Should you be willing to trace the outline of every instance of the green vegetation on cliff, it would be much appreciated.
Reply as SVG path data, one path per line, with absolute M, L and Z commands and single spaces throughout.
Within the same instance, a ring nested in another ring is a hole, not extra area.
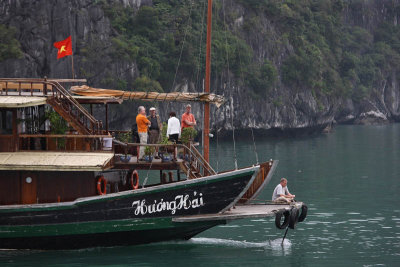
M 21 51 L 19 42 L 15 38 L 16 32 L 14 28 L 10 27 L 6 27 L 5 25 L 1 24 L 0 25 L 0 62 L 9 59 L 21 58 L 22 56 L 22 51 Z
M 137 63 L 142 79 L 160 82 L 161 90 L 169 91 L 181 79 L 188 79 L 195 84 L 196 88 L 201 89 L 204 72 L 205 45 L 206 33 L 205 16 L 203 16 L 205 9 L 204 1 L 182 1 L 174 0 L 168 1 L 154 0 L 152 6 L 143 6 L 137 12 L 132 8 L 105 1 L 99 2 L 117 34 L 112 41 L 112 50 L 113 57 L 122 60 L 133 60 Z M 262 88 L 264 83 L 271 83 L 276 80 L 277 72 L 273 64 L 267 60 L 260 67 L 253 62 L 253 52 L 250 46 L 244 40 L 231 31 L 227 30 L 220 16 L 216 16 L 213 25 L 213 36 L 212 67 L 214 77 L 227 69 L 229 57 L 230 71 L 238 77 L 243 74 L 245 76 L 250 75 L 255 78 L 243 80 L 257 92 Z M 90 50 L 93 46 L 84 49 L 85 56 L 90 58 Z M 135 90 L 149 90 L 151 88 L 135 86 Z M 217 13 L 220 13 L 222 7 L 216 4 Z
M 307 88 L 322 94 L 331 94 L 350 97 L 357 101 L 369 95 L 375 87 L 393 71 L 399 72 L 400 68 L 400 29 L 392 23 L 384 22 L 371 32 L 366 29 L 345 22 L 344 15 L 345 11 L 353 14 L 361 11 L 364 1 L 321 0 L 289 0 L 283 1 L 277 0 L 249 1 L 240 0 L 239 2 L 248 8 L 253 9 L 255 17 L 266 14 L 267 19 L 273 22 L 276 29 L 281 35 L 280 43 L 286 43 L 293 47 L 293 52 L 285 58 L 280 70 L 283 83 L 294 88 Z M 392 15 L 396 12 L 395 8 Z
M 240 84 L 247 87 L 256 95 L 264 96 L 273 87 L 284 85 L 297 90 L 312 90 L 314 94 L 318 94 L 348 97 L 358 101 L 370 95 L 393 71 L 400 72 L 400 30 L 390 16 L 377 27 L 363 28 L 359 25 L 346 22 L 345 13 L 349 12 L 353 14 L 360 12 L 365 1 L 323 0 L 237 0 L 233 2 L 245 8 L 242 26 L 235 24 L 239 16 L 236 7 L 222 6 L 222 2 L 215 1 L 214 7 L 212 61 L 213 79 L 222 79 L 220 84 L 227 82 L 221 75 L 229 70 Z M 179 81 L 184 79 L 194 83 L 197 89 L 201 90 L 202 78 L 204 74 L 205 34 L 205 1 L 177 0 L 154 0 L 152 6 L 143 6 L 137 11 L 112 2 L 99 1 L 115 32 L 112 42 L 112 58 L 136 62 L 141 76 L 134 83 L 135 89 L 146 90 L 169 91 Z M 259 55 L 255 39 L 267 39 L 268 47 L 277 47 L 282 55 L 280 61 L 274 53 Z M 265 24 L 261 21 L 267 21 L 275 33 L 274 38 L 267 36 L 255 36 L 265 31 Z M 389 15 L 395 15 L 400 7 L 394 7 Z M 119 81 L 120 88 L 125 86 L 127 82 Z M 83 50 L 89 55 L 91 51 Z

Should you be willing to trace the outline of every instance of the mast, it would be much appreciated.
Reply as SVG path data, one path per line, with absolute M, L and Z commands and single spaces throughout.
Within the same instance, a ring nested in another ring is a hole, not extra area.
M 210 93 L 210 73 L 211 65 L 210 67 L 211 61 L 211 47 L 212 13 L 212 0 L 208 0 L 207 26 L 207 30 L 206 51 L 206 63 L 205 86 L 205 93 Z M 209 119 L 210 111 L 210 107 L 209 103 L 204 103 L 204 121 L 203 138 L 204 142 L 203 145 L 204 157 L 207 162 L 209 162 L 209 132 L 210 123 Z

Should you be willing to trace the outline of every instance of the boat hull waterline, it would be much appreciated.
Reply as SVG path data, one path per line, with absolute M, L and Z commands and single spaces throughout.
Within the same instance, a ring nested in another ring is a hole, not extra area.
M 252 167 L 201 178 L 129 191 L 100 196 L 77 199 L 76 201 L 65 203 L 35 204 L 31 205 L 12 205 L 0 207 L 0 248 L 11 249 L 72 249 L 99 246 L 132 245 L 178 239 L 188 239 L 197 234 L 225 221 L 207 221 L 186 223 L 172 222 L 173 217 L 216 213 L 225 211 L 234 205 L 246 191 L 255 178 L 259 170 L 259 166 Z

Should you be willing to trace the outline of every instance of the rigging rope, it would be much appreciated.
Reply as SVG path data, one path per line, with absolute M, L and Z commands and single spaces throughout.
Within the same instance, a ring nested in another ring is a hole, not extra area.
M 234 157 L 235 169 L 238 169 L 237 158 L 236 150 L 235 133 L 234 129 L 233 114 L 233 96 L 231 99 L 231 120 L 233 137 L 234 153 Z
M 259 162 L 258 155 L 256 148 L 256 145 L 253 131 L 253 127 L 249 128 L 251 129 L 253 142 L 254 150 L 256 158 L 256 163 L 258 166 Z
M 184 46 L 186 39 L 186 37 L 190 27 L 188 25 L 185 31 L 183 40 L 181 48 L 180 55 L 178 60 L 178 64 L 177 65 L 175 74 L 172 86 L 171 91 L 173 90 L 175 84 L 178 71 L 180 64 L 180 63 L 182 56 Z M 191 16 L 193 4 L 193 0 L 191 1 L 190 2 L 190 8 L 188 17 L 188 21 L 191 22 Z
M 227 31 L 228 31 L 226 22 L 225 13 L 225 4 L 224 0 L 222 2 L 223 13 L 223 17 L 225 30 L 225 48 L 227 63 L 227 74 L 228 86 L 231 86 L 230 78 L 229 59 L 229 55 L 227 47 L 228 47 L 227 35 Z M 232 130 L 233 136 L 232 134 L 233 139 L 234 149 L 234 159 L 235 169 L 238 169 L 237 157 L 236 150 L 235 133 L 235 129 L 233 119 L 234 114 L 233 111 L 234 104 L 233 101 L 233 95 L 231 98 L 231 120 Z M 225 87 L 224 85 L 224 89 L 225 91 Z
M 147 183 L 148 177 L 149 172 L 152 166 L 153 161 L 152 159 L 149 169 L 147 171 L 146 177 L 142 185 L 143 189 Z
M 244 75 L 242 65 L 241 54 L 239 50 L 238 53 L 239 63 L 240 69 L 239 67 L 241 76 L 240 74 L 242 84 L 244 84 Z M 259 164 L 259 160 L 254 136 L 253 127 L 250 127 L 252 135 L 254 150 L 256 159 L 256 163 Z M 236 40 L 237 45 L 239 45 L 239 42 L 237 37 Z M 237 30 L 235 30 L 236 35 L 237 34 Z
M 196 88 L 198 88 L 199 79 L 200 69 L 201 64 L 200 63 L 201 56 L 203 35 L 204 29 L 203 30 L 204 24 L 205 13 L 206 7 L 206 1 L 208 0 L 204 0 L 203 2 L 203 6 L 202 19 L 200 30 L 201 28 L 201 30 L 199 46 L 199 52 L 197 68 L 196 81 Z
M 216 150 L 216 155 L 217 161 L 216 166 L 217 164 L 216 168 L 216 171 L 218 174 L 219 170 L 219 138 L 218 140 L 219 133 L 219 129 L 217 129 L 216 132 L 216 141 L 217 145 Z

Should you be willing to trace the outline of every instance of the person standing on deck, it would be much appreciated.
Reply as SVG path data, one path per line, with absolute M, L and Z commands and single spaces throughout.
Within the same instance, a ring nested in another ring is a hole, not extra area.
M 196 125 L 196 121 L 193 114 L 191 112 L 191 106 L 189 103 L 186 107 L 186 111 L 185 112 L 182 116 L 181 120 L 182 124 L 182 129 L 184 128 L 188 128 L 188 127 L 192 128 Z
M 178 142 L 178 139 L 181 133 L 181 129 L 179 119 L 176 118 L 176 113 L 174 112 L 170 112 L 170 117 L 168 121 L 167 135 L 169 139 L 170 140 L 176 143 Z
M 140 140 L 140 144 L 147 144 L 148 132 L 148 126 L 152 124 L 151 123 L 146 117 L 146 110 L 144 106 L 139 106 L 138 110 L 138 114 L 136 118 L 137 127 Z M 141 145 L 140 148 L 138 157 L 139 159 L 143 159 L 144 152 L 145 146 Z
M 152 107 L 148 110 L 150 110 L 150 114 L 147 118 L 151 123 L 149 129 L 149 143 L 151 144 L 155 144 L 159 143 L 160 139 L 160 134 L 162 130 L 162 127 L 161 120 L 158 114 L 156 114 L 156 108 L 154 107 Z M 156 147 L 155 154 L 156 152 L 155 157 L 156 159 L 159 158 L 158 155 L 158 147 Z
M 290 194 L 290 193 L 287 187 L 287 180 L 286 178 L 282 178 L 280 181 L 280 182 L 275 188 L 272 196 L 272 200 L 275 202 L 280 203 L 290 203 L 295 197 L 295 195 Z

